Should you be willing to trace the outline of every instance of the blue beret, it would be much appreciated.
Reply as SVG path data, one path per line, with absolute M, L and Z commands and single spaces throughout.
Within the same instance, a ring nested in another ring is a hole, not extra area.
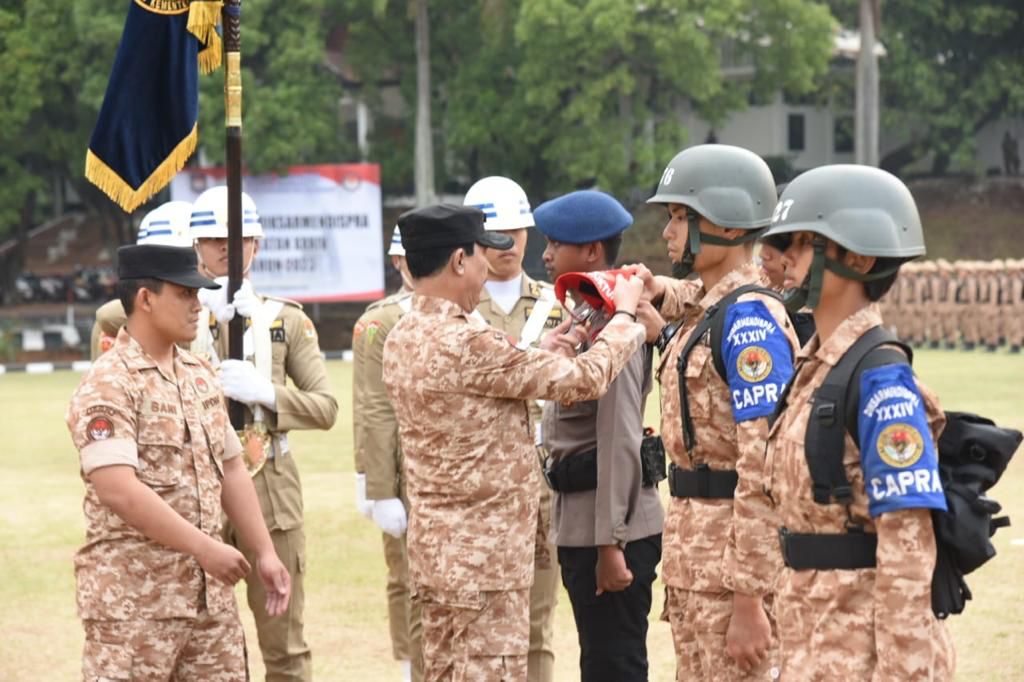
M 575 244 L 585 244 L 604 240 L 620 234 L 632 224 L 633 218 L 616 199 L 602 192 L 591 190 L 583 190 L 570 193 L 543 203 L 534 210 L 534 219 L 538 230 L 551 240 Z

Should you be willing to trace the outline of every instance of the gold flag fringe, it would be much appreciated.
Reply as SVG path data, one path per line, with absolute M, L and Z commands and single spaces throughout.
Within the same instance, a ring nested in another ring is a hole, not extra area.
M 216 31 L 216 27 L 221 23 L 222 0 L 193 0 L 189 6 L 189 14 L 187 24 L 187 30 L 197 37 L 202 46 L 198 55 L 199 67 L 203 74 L 208 74 L 214 71 L 222 64 L 222 45 L 221 38 Z
M 195 124 L 191 131 L 172 151 L 138 188 L 133 188 L 101 159 L 93 153 L 91 149 L 87 151 L 85 177 L 107 195 L 125 211 L 130 213 L 166 186 L 183 167 L 196 148 L 198 139 L 197 128 Z

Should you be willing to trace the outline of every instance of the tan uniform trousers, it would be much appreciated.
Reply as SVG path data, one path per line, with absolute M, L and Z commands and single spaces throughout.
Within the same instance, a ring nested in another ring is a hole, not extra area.
M 980 342 L 981 337 L 979 320 L 980 312 L 980 308 L 979 304 L 960 304 L 958 308 L 960 312 L 959 321 L 963 340 L 965 344 L 976 345 Z
M 467 593 L 441 592 L 425 589 L 418 592 L 416 599 L 422 603 L 423 646 L 426 663 L 425 678 L 426 682 L 520 682 L 526 678 L 529 641 L 525 635 L 529 618 L 529 589 Z
M 422 636 L 421 611 L 420 602 L 412 600 L 409 587 L 408 560 L 405 537 L 397 538 L 382 532 L 385 562 L 387 567 L 387 590 L 389 625 L 394 660 L 411 661 L 413 682 L 418 682 L 423 679 Z
M 557 562 L 557 548 L 549 542 L 544 548 L 538 547 L 536 564 L 533 584 L 530 589 L 530 619 L 528 669 L 527 682 L 553 682 L 555 657 L 553 647 L 554 615 L 560 583 L 560 573 Z M 540 524 L 544 531 L 543 538 L 551 538 L 550 530 L 553 501 L 552 491 L 542 483 L 539 512 Z
M 266 671 L 266 682 L 307 682 L 312 680 L 311 651 L 304 638 L 303 628 L 305 554 L 305 536 L 301 522 L 286 529 L 273 521 L 275 517 L 274 501 L 268 491 L 273 486 L 277 499 L 287 499 L 291 507 L 301 509 L 301 487 L 293 456 L 289 454 L 269 461 L 253 479 L 260 505 L 263 511 L 277 555 L 288 570 L 291 577 L 291 594 L 287 611 L 272 619 L 266 611 L 266 593 L 261 581 L 254 572 L 247 577 L 247 600 L 254 617 L 260 647 Z M 233 528 L 225 518 L 224 539 L 243 553 L 251 565 L 255 565 L 255 554 L 241 544 Z
M 780 660 L 777 638 L 777 627 L 771 606 L 767 610 L 772 629 L 773 643 L 762 664 L 749 673 L 744 673 L 726 652 L 726 635 L 732 612 L 733 592 L 725 591 L 718 593 L 702 592 L 666 587 L 665 611 L 661 619 L 670 621 L 677 663 L 676 682 L 691 682 L 697 680 L 720 682 L 747 680 L 778 680 Z
M 212 616 L 204 609 L 195 619 L 137 620 L 118 621 L 84 620 L 85 638 L 83 653 L 83 682 L 106 682 L 112 680 L 130 680 L 134 682 L 244 682 L 248 680 L 243 632 L 237 608 Z

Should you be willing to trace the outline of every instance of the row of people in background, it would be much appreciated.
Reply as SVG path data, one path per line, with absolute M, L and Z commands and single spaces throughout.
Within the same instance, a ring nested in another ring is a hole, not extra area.
M 64 303 L 106 301 L 115 294 L 115 286 L 117 279 L 113 269 L 109 267 L 76 267 L 72 275 L 38 275 L 29 271 L 19 274 L 15 280 L 15 286 L 18 299 L 25 303 Z M 0 298 L 4 292 L 0 290 Z
M 1011 353 L 1019 353 L 1024 345 L 1024 259 L 1007 258 L 988 261 L 957 260 L 953 262 L 943 259 L 910 263 L 902 269 L 896 284 L 881 301 L 883 317 L 902 339 L 914 345 L 937 348 L 973 350 L 982 347 L 992 352 L 1005 345 Z
M 205 558 L 161 538 L 130 518 L 88 513 L 88 544 L 76 555 L 79 609 L 83 619 L 109 621 L 122 641 L 118 656 L 102 644 L 112 636 L 88 624 L 83 666 L 87 679 L 134 679 L 155 674 L 163 679 L 248 680 L 234 595 L 220 588 L 225 579 L 232 584 L 244 576 L 267 676 L 270 681 L 312 679 L 311 653 L 304 634 L 304 577 L 307 572 L 303 504 L 299 472 L 287 434 L 294 429 L 331 429 L 339 406 L 330 388 L 316 330 L 298 302 L 256 294 L 248 277 L 253 260 L 258 257 L 263 231 L 256 205 L 248 195 L 242 194 L 243 285 L 230 301 L 227 296 L 227 189 L 215 186 L 192 203 L 169 201 L 143 219 L 135 248 L 159 250 L 148 268 L 184 253 L 202 278 L 197 298 L 188 304 L 188 337 L 179 338 L 172 371 L 159 370 L 136 337 L 145 326 L 127 327 L 134 302 L 161 296 L 161 276 L 125 272 L 124 254 L 119 252 L 122 296 L 98 309 L 90 348 L 95 367 L 84 377 L 68 425 L 82 456 L 88 511 L 95 508 L 96 481 L 110 464 L 121 464 L 157 494 L 156 507 L 167 505 L 191 522 L 198 505 L 202 531 L 225 547 L 237 548 L 242 565 L 258 568 L 226 575 L 211 571 Z M 222 527 L 214 484 L 197 463 L 198 489 L 163 484 L 191 480 L 194 458 L 180 456 L 175 447 L 209 439 L 212 432 L 189 421 L 193 410 L 217 417 L 217 434 L 223 431 L 221 388 L 224 396 L 244 404 L 244 451 L 216 452 L 218 467 L 231 456 L 233 469 L 244 460 L 263 525 L 269 532 L 270 547 L 255 545 L 242 517 L 224 501 L 227 519 Z M 123 370 L 161 388 L 158 401 L 153 390 L 98 393 L 94 385 Z M 274 586 L 261 578 L 272 554 L 290 577 L 290 600 L 274 600 Z M 227 324 L 236 314 L 246 318 L 242 360 L 228 359 Z M 88 452 L 90 443 L 117 437 L 136 441 L 114 453 L 122 456 L 98 462 Z M 180 619 L 182 636 L 171 638 L 148 617 Z M 201 615 L 215 605 L 226 610 L 221 630 L 209 629 Z M 164 319 L 156 299 L 148 312 L 166 332 L 175 320 Z M 134 564 L 106 579 L 112 557 Z M 130 422 L 112 424 L 104 415 L 126 415 Z M 129 558 L 142 545 L 150 553 Z M 189 370 L 191 379 L 178 371 L 182 362 Z M 121 519 L 139 530 L 126 532 Z M 153 546 L 161 543 L 180 553 Z
M 834 165 L 802 174 L 779 197 L 768 165 L 747 149 L 701 144 L 678 154 L 665 169 L 651 202 L 665 206 L 669 218 L 663 232 L 675 277 L 656 277 L 640 264 L 607 274 L 630 218 L 612 196 L 578 191 L 531 209 L 523 191 L 506 179 L 485 178 L 467 196 L 466 207 L 432 206 L 402 215 L 391 252 L 408 290 L 370 308 L 357 324 L 354 345 L 357 501 L 385 534 L 394 653 L 425 679 L 549 679 L 549 659 L 537 655 L 537 603 L 532 597 L 547 568 L 544 477 L 554 496 L 552 539 L 578 631 L 582 680 L 647 680 L 646 628 L 656 567 L 661 562 L 679 681 L 808 678 L 952 679 L 953 646 L 929 599 L 936 547 L 929 511 L 946 505 L 937 481 L 938 402 L 911 374 L 904 355 L 873 372 L 860 400 L 875 405 L 860 426 L 873 436 L 859 446 L 847 441 L 841 462 L 853 492 L 844 500 L 817 499 L 805 449 L 812 397 L 840 358 L 883 325 L 877 303 L 892 287 L 903 264 L 924 254 L 923 233 L 913 198 L 899 179 L 873 168 Z M 527 282 L 520 265 L 526 226 L 533 225 L 547 237 L 544 262 L 553 277 L 571 272 L 599 296 L 596 305 L 558 307 L 546 286 Z M 661 437 L 670 460 L 668 513 L 661 509 L 656 475 L 644 458 L 643 408 L 654 378 L 661 382 Z M 846 566 L 827 548 L 868 535 L 877 540 L 877 552 Z M 811 313 L 818 332 L 801 348 L 797 311 Z M 898 473 L 916 483 L 880 491 L 864 484 Z M 799 538 L 801 552 L 783 558 L 779 536 Z M 504 223 L 509 196 L 521 224 Z M 761 269 L 753 257 L 756 239 L 765 238 Z M 841 570 L 877 564 L 877 572 Z M 533 401 L 544 401 L 539 426 Z M 767 287 L 770 267 L 780 279 Z M 865 220 L 879 227 L 866 235 Z

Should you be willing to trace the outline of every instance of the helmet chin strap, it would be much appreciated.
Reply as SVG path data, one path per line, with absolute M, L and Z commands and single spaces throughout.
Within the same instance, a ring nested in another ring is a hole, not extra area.
M 877 272 L 863 273 L 853 269 L 839 261 L 826 256 L 827 239 L 817 235 L 812 242 L 814 253 L 810 269 L 799 287 L 787 290 L 784 294 L 783 302 L 787 310 L 794 313 L 805 307 L 815 309 L 820 302 L 824 271 L 828 270 L 841 277 L 861 282 L 869 282 L 879 280 L 896 273 L 899 269 L 899 265 Z
M 696 255 L 700 253 L 702 244 L 732 247 L 756 240 L 760 235 L 769 228 L 766 227 L 749 230 L 743 235 L 734 239 L 728 239 L 700 231 L 700 217 L 698 213 L 687 206 L 687 240 L 683 253 L 679 262 L 674 262 L 672 268 L 673 276 L 680 280 L 687 277 L 693 272 Z

